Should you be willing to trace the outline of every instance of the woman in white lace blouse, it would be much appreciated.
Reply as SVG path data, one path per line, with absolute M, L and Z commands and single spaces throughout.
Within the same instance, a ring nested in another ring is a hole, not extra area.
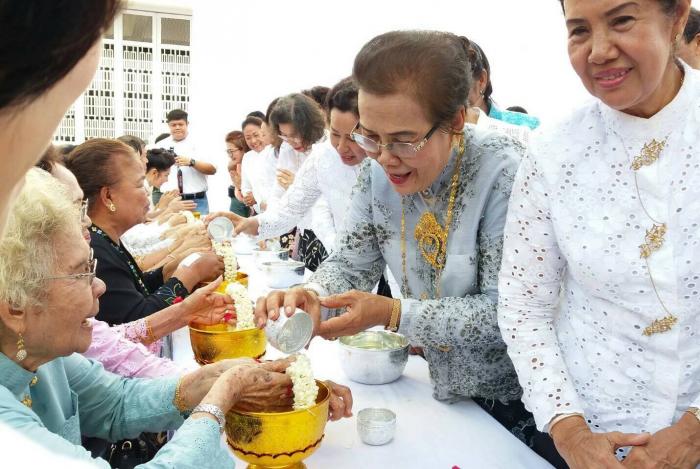
M 366 154 L 351 138 L 350 133 L 355 127 L 359 119 L 357 107 L 357 87 L 349 76 L 330 89 L 326 112 L 329 119 L 330 140 L 319 145 L 304 162 L 295 177 L 294 181 L 274 208 L 256 216 L 247 219 L 230 212 L 217 212 L 208 216 L 207 221 L 219 216 L 226 216 L 234 222 L 236 234 L 243 233 L 255 236 L 262 240 L 276 237 L 291 231 L 300 219 L 306 215 L 320 198 L 325 198 L 332 214 L 332 224 L 327 231 L 327 236 L 322 241 L 326 249 L 331 253 L 335 248 L 335 240 L 343 225 L 350 203 L 352 189 L 357 179 L 361 163 L 366 159 Z
M 700 76 L 673 58 L 688 15 L 690 0 L 563 0 L 571 64 L 588 91 L 597 98 L 554 127 L 535 136 L 516 176 L 505 230 L 503 263 L 500 275 L 499 323 L 524 391 L 523 400 L 534 415 L 539 428 L 549 430 L 559 450 L 572 468 L 653 467 L 695 468 L 700 462 L 700 249 Z

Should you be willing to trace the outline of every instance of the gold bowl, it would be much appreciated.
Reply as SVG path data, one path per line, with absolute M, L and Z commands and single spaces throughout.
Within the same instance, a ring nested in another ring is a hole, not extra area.
M 227 324 L 206 325 L 191 323 L 189 327 L 191 344 L 194 354 L 195 360 L 201 365 L 212 363 L 225 359 L 245 357 L 256 358 L 262 357 L 265 353 L 267 342 L 264 332 L 257 328 L 248 329 L 239 331 Z
M 239 331 L 227 324 L 205 325 L 191 322 L 189 326 L 191 343 L 195 359 L 200 365 L 212 363 L 225 359 L 245 357 L 258 358 L 262 357 L 265 353 L 267 342 L 264 332 L 257 328 Z M 237 272 L 236 282 L 248 288 L 248 275 L 242 272 Z M 223 295 L 230 282 L 224 280 L 215 291 Z
M 302 461 L 314 453 L 321 443 L 329 413 L 329 403 L 330 391 L 324 383 L 316 380 L 319 389 L 316 404 L 307 409 L 278 412 L 247 412 L 232 410 L 226 415 L 226 433 L 228 443 L 238 458 L 249 463 L 248 469 L 300 469 L 306 467 Z

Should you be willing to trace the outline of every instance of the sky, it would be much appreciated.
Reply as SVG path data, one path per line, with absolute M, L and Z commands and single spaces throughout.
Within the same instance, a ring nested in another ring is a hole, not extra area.
M 521 105 L 544 122 L 558 119 L 590 98 L 571 68 L 566 51 L 566 30 L 558 0 L 426 0 L 418 1 L 356 0 L 352 2 L 333 0 L 269 0 L 265 2 L 216 0 L 199 0 L 192 3 L 192 71 L 190 119 L 199 147 L 221 170 L 209 181 L 219 200 L 210 201 L 215 208 L 225 208 L 228 202 L 217 194 L 225 194 L 228 184 L 223 137 L 228 131 L 237 129 L 247 113 L 254 110 L 264 111 L 273 98 L 316 85 L 330 86 L 351 73 L 354 56 L 366 42 L 376 35 L 395 29 L 430 29 L 443 30 L 466 36 L 480 45 L 491 63 L 494 100 L 502 107 Z M 697 8 L 699 0 L 692 2 Z

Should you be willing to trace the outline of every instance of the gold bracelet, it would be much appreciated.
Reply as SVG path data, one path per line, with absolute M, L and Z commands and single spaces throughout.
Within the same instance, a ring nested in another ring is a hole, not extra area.
M 149 345 L 156 342 L 158 340 L 154 335 L 152 328 L 152 327 L 148 318 L 145 318 L 144 321 L 146 328 L 146 338 L 145 336 L 146 345 Z
M 398 299 L 392 299 L 392 308 L 391 315 L 389 323 L 386 327 L 386 329 L 392 332 L 396 332 L 398 329 L 398 325 L 401 312 L 401 301 Z
M 173 399 L 173 403 L 179 412 L 183 414 L 190 410 L 184 401 L 181 391 L 181 386 L 184 379 L 184 375 L 180 377 L 176 386 L 175 394 Z

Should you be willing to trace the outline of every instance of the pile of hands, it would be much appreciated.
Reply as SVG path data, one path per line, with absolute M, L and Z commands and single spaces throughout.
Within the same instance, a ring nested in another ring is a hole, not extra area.
M 282 411 L 291 409 L 293 401 L 292 380 L 285 372 L 287 368 L 296 358 L 292 356 L 283 359 L 263 362 L 248 358 L 230 359 L 207 365 L 183 377 L 181 388 L 181 397 L 190 409 L 200 403 L 216 405 L 225 413 L 232 409 L 243 411 Z M 330 391 L 329 410 L 329 420 L 333 421 L 352 416 L 352 394 L 348 387 L 329 381 L 323 381 Z

